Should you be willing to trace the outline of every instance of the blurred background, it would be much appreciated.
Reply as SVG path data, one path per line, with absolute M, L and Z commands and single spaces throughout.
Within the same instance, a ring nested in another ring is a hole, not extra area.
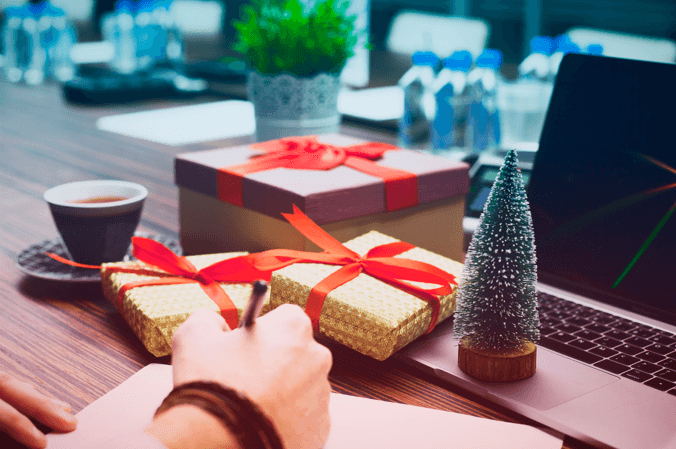
M 388 33 L 395 17 L 403 11 L 416 11 L 433 14 L 474 17 L 485 21 L 491 29 L 487 47 L 501 49 L 505 63 L 518 63 L 528 54 L 530 39 L 537 35 L 556 36 L 576 27 L 592 28 L 664 39 L 676 40 L 676 2 L 668 0 L 370 0 L 370 33 L 372 45 L 377 49 L 385 49 Z M 205 40 L 226 43 L 232 40 L 234 33 L 230 23 L 233 18 L 238 18 L 243 0 L 175 0 L 183 21 Z M 78 41 L 100 40 L 100 18 L 107 11 L 113 11 L 114 0 L 52 0 L 53 4 L 63 9 L 74 22 L 78 32 Z M 21 5 L 26 0 L 0 0 L 0 11 L 8 6 Z

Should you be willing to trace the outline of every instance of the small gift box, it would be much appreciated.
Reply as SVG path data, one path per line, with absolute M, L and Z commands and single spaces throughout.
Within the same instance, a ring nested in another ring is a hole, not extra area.
M 118 308 L 122 316 L 150 353 L 157 357 L 171 354 L 171 337 L 176 329 L 195 311 L 202 308 L 207 308 L 221 313 L 232 329 L 236 327 L 251 294 L 253 280 L 270 278 L 270 273 L 257 270 L 252 267 L 250 256 L 243 252 L 180 257 L 158 243 L 148 239 L 134 238 L 134 255 L 145 262 L 120 262 L 104 264 L 101 268 L 104 296 Z M 270 309 L 268 294 L 263 307 L 263 314 Z
M 303 234 L 324 250 L 321 254 L 289 250 L 272 250 L 253 255 L 255 266 L 260 269 L 277 270 L 272 273 L 270 306 L 275 308 L 284 303 L 294 303 L 304 308 L 312 320 L 315 331 L 373 358 L 383 360 L 421 335 L 432 330 L 437 323 L 454 314 L 457 289 L 455 279 L 461 275 L 463 264 L 375 231 L 365 234 L 341 245 L 294 207 L 294 214 L 284 214 L 290 223 Z
M 465 195 L 469 190 L 469 166 L 465 163 L 420 152 L 334 134 L 289 138 L 243 146 L 180 154 L 175 158 L 175 181 L 179 189 L 179 203 L 181 242 L 186 253 L 193 254 L 242 250 L 253 252 L 276 248 L 316 251 L 317 247 L 280 218 L 282 213 L 289 212 L 294 204 L 327 232 L 342 242 L 374 230 L 428 249 L 452 259 L 461 259 L 464 236 L 462 225 L 465 207 Z

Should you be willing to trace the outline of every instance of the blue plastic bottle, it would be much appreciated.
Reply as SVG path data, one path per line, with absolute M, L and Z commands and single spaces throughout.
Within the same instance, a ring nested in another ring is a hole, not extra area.
M 556 49 L 550 58 L 550 78 L 553 80 L 556 76 L 563 56 L 568 53 L 580 53 L 580 47 L 572 41 L 568 35 L 561 35 L 556 38 Z
M 433 149 L 440 150 L 464 146 L 463 136 L 465 123 L 467 118 L 468 96 L 467 74 L 472 64 L 472 55 L 467 51 L 457 51 L 443 61 L 443 67 L 437 76 L 432 86 L 431 91 L 434 96 L 436 108 L 432 124 L 431 135 Z
M 602 45 L 598 44 L 591 44 L 586 47 L 586 53 L 592 55 L 600 56 L 603 55 L 604 50 Z
M 73 78 L 75 74 L 75 66 L 70 57 L 70 52 L 77 39 L 74 27 L 67 18 L 65 12 L 57 8 L 54 13 L 52 21 L 52 26 L 55 33 L 55 40 L 48 50 L 49 66 L 49 75 L 59 82 L 64 82 Z
M 131 74 L 137 71 L 136 50 L 136 37 L 134 33 L 134 14 L 135 4 L 128 0 L 118 0 L 115 5 L 114 20 L 112 23 L 114 40 L 115 54 L 111 64 L 114 70 L 122 74 Z
M 499 72 L 502 61 L 502 55 L 499 50 L 491 49 L 486 49 L 477 58 L 474 69 L 469 72 L 468 78 L 470 101 L 466 130 L 466 146 L 474 153 L 481 153 L 487 149 L 497 147 L 500 141 L 500 122 L 497 101 L 497 94 L 501 80 Z
M 23 27 L 29 38 L 30 46 L 28 67 L 24 73 L 24 81 L 28 84 L 34 85 L 43 83 L 46 75 L 47 61 L 47 54 L 46 50 L 43 46 L 43 34 L 49 31 L 52 22 L 46 17 L 40 24 L 43 12 L 47 6 L 47 1 L 34 4 L 30 3 L 27 6 L 27 13 L 24 14 L 23 21 Z
M 5 18 L 3 33 L 3 37 L 5 50 L 4 67 L 4 74 L 7 80 L 14 83 L 20 82 L 23 78 L 29 64 L 31 45 L 29 36 L 23 25 L 23 20 L 28 12 L 28 8 L 14 7 L 9 7 L 4 10 Z
M 151 0 L 140 0 L 137 4 L 136 13 L 134 19 L 134 33 L 136 41 L 136 52 L 137 70 L 142 71 L 149 71 L 154 65 L 158 58 L 157 55 L 156 40 L 159 34 L 158 31 L 159 24 L 155 22 L 155 18 L 153 15 L 154 6 Z
M 403 75 L 398 84 L 404 90 L 404 108 L 402 117 L 399 123 L 399 139 L 402 146 L 406 147 L 420 141 L 425 140 L 429 137 L 429 127 L 430 119 L 433 114 L 434 106 L 433 102 L 426 104 L 427 93 L 435 79 L 435 69 L 439 62 L 439 58 L 431 52 L 416 52 L 412 58 L 413 66 Z
M 536 36 L 530 41 L 531 52 L 518 67 L 519 75 L 521 79 L 527 79 L 543 81 L 549 77 L 550 69 L 550 57 L 554 49 L 554 43 L 553 39 L 547 36 Z

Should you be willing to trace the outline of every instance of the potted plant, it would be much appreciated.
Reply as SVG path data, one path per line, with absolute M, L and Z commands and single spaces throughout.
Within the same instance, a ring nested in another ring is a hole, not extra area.
M 358 37 L 355 28 L 355 16 L 348 15 L 349 2 L 344 0 L 317 0 L 311 7 L 307 6 L 307 0 L 255 0 L 243 8 L 242 19 L 233 23 L 239 37 L 234 49 L 243 54 L 251 70 L 247 83 L 247 95 L 254 105 L 256 118 L 257 140 L 261 141 L 296 135 L 318 134 L 338 131 L 340 119 L 337 109 L 337 99 L 340 86 L 339 74 L 352 54 Z

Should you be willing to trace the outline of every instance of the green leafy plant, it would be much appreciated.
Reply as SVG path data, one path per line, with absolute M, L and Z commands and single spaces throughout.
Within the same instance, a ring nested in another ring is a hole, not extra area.
M 310 9 L 302 0 L 253 0 L 251 4 L 244 7 L 242 11 L 242 19 L 232 22 L 238 33 L 238 41 L 235 46 L 236 50 L 243 54 L 251 68 L 264 75 L 272 75 L 287 73 L 299 77 L 310 77 L 323 72 L 336 74 L 340 72 L 348 59 L 353 55 L 358 36 L 355 27 L 356 16 L 347 15 L 348 0 L 317 0 Z

